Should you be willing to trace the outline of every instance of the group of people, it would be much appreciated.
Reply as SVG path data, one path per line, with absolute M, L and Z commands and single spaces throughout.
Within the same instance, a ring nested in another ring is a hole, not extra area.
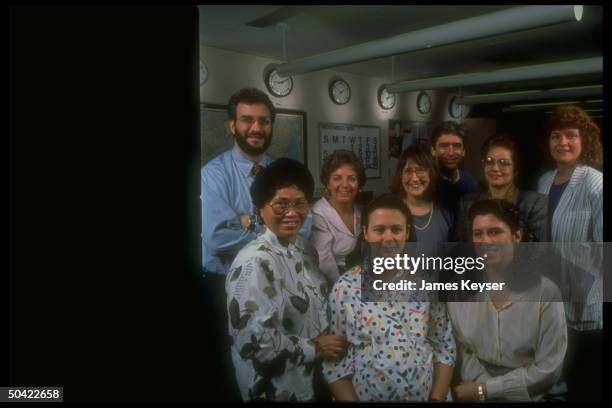
M 510 245 L 526 241 L 555 242 L 602 242 L 603 175 L 600 171 L 602 152 L 599 129 L 582 109 L 571 106 L 558 107 L 550 118 L 546 132 L 546 142 L 557 169 L 541 176 L 537 192 L 518 190 L 517 179 L 521 164 L 516 140 L 509 134 L 495 134 L 484 142 L 481 153 L 485 179 L 480 186 L 461 167 L 465 154 L 466 130 L 456 122 L 442 122 L 433 132 L 430 146 L 412 145 L 402 152 L 390 191 L 363 206 L 356 203 L 367 178 L 361 160 L 350 150 L 338 150 L 326 158 L 319 177 L 327 193 L 313 205 L 314 179 L 305 165 L 285 157 L 274 161 L 265 153 L 272 140 L 275 109 L 266 94 L 256 89 L 242 89 L 230 97 L 228 112 L 230 129 L 236 141 L 233 148 L 209 161 L 201 170 L 203 211 L 202 222 L 203 263 L 207 294 L 215 308 L 219 347 L 214 353 L 229 356 L 242 400 L 309 401 L 332 399 L 339 401 L 530 401 L 558 399 L 593 400 L 601 397 L 602 303 L 602 275 L 594 270 L 593 301 L 582 308 L 559 300 L 557 285 L 539 274 L 526 285 L 507 285 L 505 289 L 470 302 L 400 301 L 391 297 L 374 302 L 362 298 L 363 283 L 361 246 L 373 243 L 386 257 L 401 253 L 409 242 L 426 254 L 439 255 L 441 242 Z M 503 279 L 513 272 L 512 250 L 488 258 L 485 276 L 491 281 Z M 590 373 L 588 381 L 575 369 L 576 360 Z M 397 278 L 396 271 L 387 271 L 380 278 L 389 281 Z M 573 262 L 588 264 L 579 255 Z

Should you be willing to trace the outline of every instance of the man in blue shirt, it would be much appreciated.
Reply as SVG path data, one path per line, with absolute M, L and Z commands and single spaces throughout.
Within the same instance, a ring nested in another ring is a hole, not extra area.
M 202 206 L 202 241 L 204 280 L 207 301 L 212 309 L 210 315 L 212 327 L 211 338 L 219 348 L 211 348 L 211 355 L 226 373 L 219 375 L 221 384 L 226 383 L 225 389 L 217 397 L 234 400 L 239 398 L 231 363 L 227 323 L 227 308 L 225 290 L 225 276 L 233 260 L 242 247 L 255 238 L 263 227 L 257 223 L 250 193 L 250 187 L 258 171 L 272 162 L 272 158 L 265 153 L 272 141 L 275 109 L 267 95 L 258 89 L 248 88 L 239 90 L 231 96 L 228 106 L 228 126 L 234 138 L 234 147 L 214 158 L 201 168 Z M 300 233 L 305 236 L 309 234 L 312 222 L 311 213 Z
M 445 121 L 436 126 L 432 134 L 432 155 L 437 159 L 438 167 L 440 174 L 440 182 L 438 188 L 438 201 L 456 216 L 458 211 L 459 203 L 461 198 L 464 194 L 472 192 L 476 190 L 476 183 L 472 176 L 460 168 L 463 162 L 465 154 L 465 142 L 467 135 L 467 131 L 465 127 L 453 121 Z

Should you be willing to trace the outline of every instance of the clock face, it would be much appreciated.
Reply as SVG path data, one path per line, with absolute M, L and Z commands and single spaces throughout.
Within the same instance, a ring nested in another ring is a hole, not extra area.
M 386 110 L 391 109 L 395 106 L 396 102 L 396 95 L 388 92 L 386 88 L 387 87 L 381 87 L 381 88 L 378 93 L 378 102 L 381 108 L 386 109 Z
M 465 105 L 457 103 L 457 97 L 453 96 L 450 102 L 449 107 L 449 111 L 450 115 L 454 118 L 460 118 L 464 117 L 466 109 L 465 110 Z
M 205 84 L 207 82 L 209 74 L 208 68 L 204 62 L 200 61 L 199 72 L 200 77 L 199 81 L 201 86 Z
M 418 96 L 417 99 L 417 108 L 420 113 L 425 114 L 429 113 L 431 109 L 431 105 L 432 105 L 430 96 L 425 92 L 421 91 Z
M 277 73 L 276 69 L 272 69 L 266 76 L 266 85 L 268 89 L 274 96 L 281 97 L 287 96 L 291 93 L 293 86 L 293 81 L 291 76 L 286 77 L 282 77 Z
M 329 88 L 329 93 L 330 97 L 335 104 L 342 105 L 348 103 L 350 99 L 351 95 L 351 90 L 349 84 L 345 81 L 341 79 L 337 79 L 339 80 L 334 80 L 331 84 Z

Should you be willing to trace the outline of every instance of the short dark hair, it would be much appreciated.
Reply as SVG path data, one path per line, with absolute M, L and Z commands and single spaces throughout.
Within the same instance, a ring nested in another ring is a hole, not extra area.
M 437 166 L 429 148 L 426 147 L 422 144 L 417 143 L 410 146 L 402 152 L 392 181 L 391 190 L 393 194 L 403 199 L 406 195 L 402 182 L 402 176 L 403 170 L 408 160 L 412 160 L 420 166 L 427 168 L 430 178 L 430 182 L 427 190 L 425 193 L 428 199 L 434 199 L 436 191 L 436 187 L 439 178 Z
M 348 165 L 352 167 L 357 174 L 358 180 L 358 184 L 360 188 L 365 184 L 366 178 L 364 166 L 360 158 L 353 152 L 349 150 L 339 149 L 341 150 L 336 150 L 326 158 L 321 170 L 320 179 L 321 183 L 325 186 L 328 184 L 332 173 L 344 165 Z
M 481 159 L 486 161 L 487 154 L 493 147 L 501 147 L 510 151 L 514 167 L 515 175 L 520 167 L 521 160 L 516 139 L 512 134 L 505 132 L 499 132 L 501 133 L 496 133 L 488 137 L 483 143 L 481 150 Z
M 469 214 L 469 226 L 470 236 L 472 236 L 473 222 L 476 216 L 489 214 L 496 217 L 509 226 L 512 233 L 515 233 L 519 228 L 523 231 L 521 242 L 538 241 L 530 231 L 529 226 L 525 223 L 520 214 L 520 210 L 514 205 L 503 199 L 488 199 L 475 202 L 470 209 Z M 533 262 L 537 261 L 537 253 L 534 259 L 533 247 L 530 251 L 525 252 L 523 247 L 516 247 L 519 252 L 515 254 L 507 270 L 512 271 L 506 282 L 509 287 L 518 290 L 524 290 L 529 288 L 536 284 L 540 281 L 540 272 L 534 273 Z
M 362 229 L 368 229 L 370 215 L 375 211 L 379 209 L 388 209 L 400 211 L 406 217 L 406 226 L 409 234 L 409 238 L 411 238 L 415 235 L 410 227 L 412 223 L 412 216 L 406 204 L 398 197 L 392 194 L 384 194 L 375 198 L 367 204 L 363 211 L 361 219 L 362 225 Z M 413 241 L 413 238 L 408 240 Z
M 250 191 L 253 203 L 256 208 L 260 209 L 273 198 L 278 190 L 286 187 L 295 186 L 304 193 L 306 199 L 311 203 L 314 191 L 314 180 L 307 167 L 301 163 L 292 159 L 286 158 L 280 158 L 269 165 L 261 169 L 255 178 L 251 186 Z
M 457 136 L 461 138 L 464 145 L 464 147 L 467 142 L 468 131 L 464 126 L 456 122 L 452 121 L 444 121 L 435 127 L 432 133 L 431 139 L 432 147 L 436 148 L 435 147 L 437 140 L 444 134 L 452 134 Z
M 471 207 L 468 214 L 470 236 L 472 236 L 473 222 L 477 216 L 486 215 L 493 215 L 509 226 L 512 233 L 514 233 L 520 228 L 523 232 L 523 242 L 535 240 L 533 236 L 530 232 L 530 229 L 521 216 L 518 207 L 511 203 L 503 199 L 487 199 L 476 201 Z
M 267 94 L 255 88 L 243 88 L 233 94 L 230 98 L 228 104 L 228 115 L 230 120 L 236 120 L 236 113 L 238 104 L 242 103 L 250 105 L 255 104 L 264 104 L 270 112 L 270 121 L 274 123 L 276 112 L 275 108 Z

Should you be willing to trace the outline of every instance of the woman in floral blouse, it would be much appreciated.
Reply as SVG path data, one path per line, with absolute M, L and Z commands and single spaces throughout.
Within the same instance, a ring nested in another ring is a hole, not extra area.
M 346 347 L 344 338 L 327 334 L 327 283 L 317 268 L 317 251 L 297 233 L 306 220 L 315 182 L 306 167 L 292 159 L 279 159 L 260 171 L 252 184 L 251 191 L 253 202 L 266 227 L 264 232 L 240 251 L 232 264 L 226 280 L 226 287 L 229 316 L 229 331 L 232 338 L 232 357 L 243 400 L 306 401 L 314 399 L 313 376 L 317 360 L 339 357 Z
M 345 336 L 349 344 L 346 355 L 340 359 L 323 362 L 323 373 L 336 400 L 345 401 L 409 401 L 446 400 L 451 380 L 455 354 L 455 344 L 452 335 L 452 328 L 443 303 L 425 302 L 365 302 L 362 298 L 362 283 L 361 266 L 356 266 L 341 276 L 329 296 L 331 317 L 330 334 Z M 410 236 L 411 214 L 401 199 L 391 195 L 383 195 L 370 203 L 363 212 L 362 225 L 365 241 L 378 247 L 386 257 L 393 257 L 403 251 L 406 242 Z M 379 276 L 385 279 L 386 272 Z

